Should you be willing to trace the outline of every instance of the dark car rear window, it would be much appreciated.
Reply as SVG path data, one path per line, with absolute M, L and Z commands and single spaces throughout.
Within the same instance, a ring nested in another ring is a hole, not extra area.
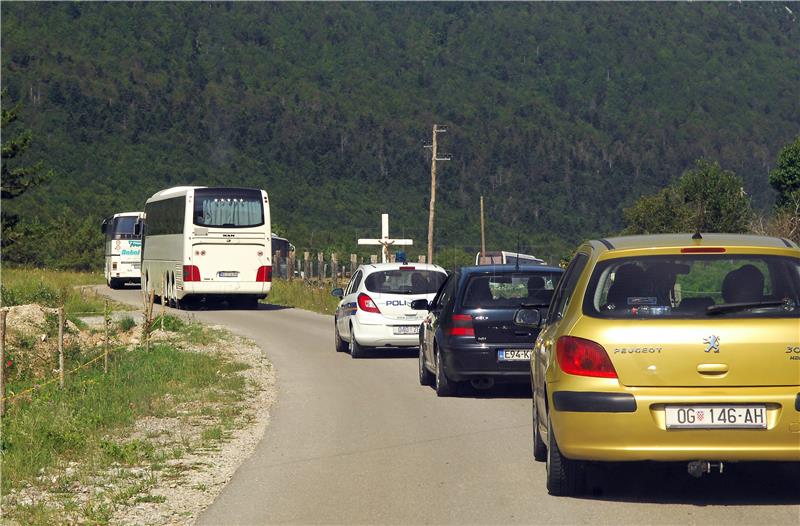
M 584 313 L 591 316 L 609 318 L 704 318 L 714 316 L 755 318 L 756 317 L 800 317 L 800 259 L 795 258 L 760 255 L 732 255 L 724 254 L 704 255 L 683 254 L 672 256 L 649 256 L 618 258 L 599 262 L 593 271 L 583 302 Z
M 466 284 L 462 306 L 466 308 L 512 308 L 524 304 L 532 304 L 549 305 L 554 289 L 563 272 L 557 271 L 523 272 L 515 271 L 505 273 L 479 274 L 470 276 Z
M 436 293 L 447 277 L 444 272 L 418 269 L 410 267 L 406 269 L 391 270 L 375 272 L 367 276 L 365 283 L 366 289 L 371 292 L 395 294 L 427 294 Z

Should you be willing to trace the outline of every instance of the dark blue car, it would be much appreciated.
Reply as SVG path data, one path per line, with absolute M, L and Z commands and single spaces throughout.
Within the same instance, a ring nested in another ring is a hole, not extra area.
M 470 382 L 476 389 L 489 389 L 497 382 L 528 382 L 530 378 L 530 355 L 539 330 L 537 324 L 515 322 L 515 316 L 520 310 L 537 311 L 542 319 L 546 316 L 553 292 L 563 272 L 561 268 L 544 266 L 487 265 L 486 266 L 464 267 L 450 275 L 431 302 L 419 300 L 412 303 L 412 308 L 429 310 L 420 329 L 419 380 L 422 385 L 434 385 L 438 396 L 449 396 L 455 394 L 460 383 Z

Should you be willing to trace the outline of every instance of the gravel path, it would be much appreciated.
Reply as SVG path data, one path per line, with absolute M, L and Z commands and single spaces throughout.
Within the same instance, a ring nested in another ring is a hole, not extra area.
M 264 434 L 270 419 L 270 409 L 275 400 L 275 371 L 254 342 L 235 336 L 227 340 L 214 345 L 199 348 L 198 352 L 223 352 L 234 361 L 246 364 L 249 368 L 240 372 L 249 382 L 243 403 L 245 407 L 231 435 L 216 443 L 210 448 L 199 448 L 177 459 L 167 460 L 165 472 L 147 492 L 158 500 L 163 496 L 164 502 L 141 502 L 117 510 L 110 524 L 131 525 L 151 524 L 156 525 L 174 525 L 193 524 L 199 513 L 211 504 L 242 462 L 249 457 Z M 189 419 L 148 417 L 137 422 L 133 435 L 153 437 L 162 434 L 169 437 L 169 443 L 193 442 L 202 434 L 203 426 Z

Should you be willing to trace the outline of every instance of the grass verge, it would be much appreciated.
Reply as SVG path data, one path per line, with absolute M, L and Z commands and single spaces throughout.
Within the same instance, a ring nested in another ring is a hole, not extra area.
M 96 273 L 52 270 L 22 267 L 10 267 L 4 266 L 2 270 L 0 290 L 0 303 L 4 306 L 10 306 L 36 303 L 48 307 L 57 307 L 63 305 L 68 316 L 80 314 L 102 314 L 106 298 L 97 294 L 88 287 L 81 288 L 80 286 L 105 284 L 103 273 Z M 112 302 L 114 310 L 131 310 L 130 306 Z
M 223 334 L 195 324 L 170 319 L 165 321 L 176 333 L 170 340 L 152 344 L 149 350 L 139 347 L 113 354 L 107 374 L 103 375 L 102 364 L 79 371 L 67 378 L 65 389 L 50 385 L 15 403 L 9 404 L 0 435 L 2 474 L 3 516 L 19 524 L 51 524 L 69 522 L 108 523 L 117 507 L 143 502 L 157 502 L 164 498 L 148 493 L 168 459 L 180 457 L 184 451 L 208 445 L 226 438 L 246 388 L 246 381 L 238 373 L 248 366 L 230 360 L 220 353 L 201 353 L 180 349 L 184 345 L 215 341 Z M 134 423 L 146 417 L 178 419 L 184 414 L 201 412 L 206 429 L 196 443 L 188 442 L 181 447 L 162 447 L 161 437 L 133 433 Z M 103 493 L 83 492 L 83 488 L 96 486 L 93 482 L 113 468 L 114 474 Z M 139 474 L 128 477 L 121 475 L 126 469 Z M 22 386 L 9 385 L 12 391 Z
M 331 295 L 331 290 L 336 287 L 329 283 L 308 282 L 301 280 L 277 280 L 272 283 L 271 291 L 267 301 L 272 304 L 293 307 L 320 313 L 333 315 L 339 300 Z

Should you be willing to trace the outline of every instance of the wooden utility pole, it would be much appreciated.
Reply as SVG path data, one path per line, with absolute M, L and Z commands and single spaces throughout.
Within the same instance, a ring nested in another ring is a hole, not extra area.
M 450 160 L 450 156 L 438 158 L 437 138 L 437 134 L 446 132 L 446 127 L 434 124 L 432 132 L 432 144 L 425 148 L 432 148 L 431 167 L 431 195 L 429 209 L 428 238 L 427 257 L 428 262 L 433 262 L 433 229 L 435 213 L 436 181 L 436 165 L 437 161 L 441 161 Z
M 480 215 L 481 237 L 481 257 L 485 256 L 485 239 L 484 216 L 484 199 L 482 194 L 480 200 Z

